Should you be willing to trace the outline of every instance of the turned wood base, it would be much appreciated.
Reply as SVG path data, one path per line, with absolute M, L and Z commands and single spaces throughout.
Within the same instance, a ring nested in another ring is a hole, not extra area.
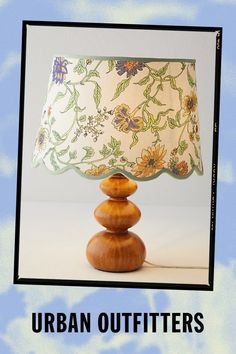
M 140 218 L 141 213 L 137 206 L 126 198 L 137 190 L 137 184 L 121 174 L 116 174 L 102 181 L 100 186 L 103 192 L 111 197 L 97 207 L 94 214 L 98 222 L 107 229 L 94 235 L 87 245 L 87 256 L 88 260 L 93 267 L 100 270 L 112 272 L 124 272 L 133 271 L 141 267 L 145 259 L 146 251 L 143 241 L 134 233 L 127 230 L 137 223 Z

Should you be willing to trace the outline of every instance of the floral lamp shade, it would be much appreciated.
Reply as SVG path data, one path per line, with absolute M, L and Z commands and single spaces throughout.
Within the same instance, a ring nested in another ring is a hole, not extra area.
M 99 179 L 119 172 L 133 179 L 140 180 L 152 179 L 166 172 L 178 178 L 187 178 L 194 170 L 199 174 L 203 174 L 200 143 L 198 105 L 196 86 L 195 59 L 161 59 L 106 57 L 76 57 L 58 56 L 53 59 L 46 100 L 42 114 L 41 122 L 36 139 L 33 161 L 34 167 L 42 163 L 51 171 L 55 173 L 61 173 L 69 169 L 73 169 L 85 177 Z

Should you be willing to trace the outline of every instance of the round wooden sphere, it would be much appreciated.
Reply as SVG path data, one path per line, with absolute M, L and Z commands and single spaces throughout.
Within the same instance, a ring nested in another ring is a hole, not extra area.
M 146 253 L 145 246 L 143 242 L 139 236 L 132 232 L 121 233 L 115 232 L 101 231 L 93 236 L 89 242 L 87 246 L 87 256 L 88 260 L 93 267 L 100 270 L 114 272 L 125 272 L 132 271 L 136 270 L 141 267 L 145 259 Z
M 127 197 L 131 195 L 135 192 L 137 188 L 137 184 L 135 181 L 131 180 L 124 176 L 120 174 L 116 174 L 104 180 L 100 183 L 100 188 L 104 193 L 112 198 L 123 198 Z
M 139 209 L 135 204 L 130 201 L 126 200 L 111 200 L 109 199 L 100 204 L 95 210 L 94 215 L 98 222 L 109 230 L 116 231 L 121 230 L 119 231 L 124 231 L 136 224 L 139 220 L 141 216 L 141 213 Z

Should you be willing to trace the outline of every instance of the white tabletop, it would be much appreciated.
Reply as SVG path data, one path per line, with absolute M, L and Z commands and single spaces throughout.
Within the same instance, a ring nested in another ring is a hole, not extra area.
M 139 205 L 142 213 L 141 221 L 131 229 L 143 239 L 146 246 L 147 252 L 146 260 L 158 265 L 172 267 L 168 268 L 153 267 L 145 263 L 139 271 L 124 273 L 112 273 L 102 272 L 92 268 L 86 258 L 86 245 L 91 236 L 104 228 L 94 220 L 93 211 L 96 205 L 91 204 L 39 202 L 22 202 L 21 211 L 21 221 L 19 263 L 19 278 L 29 278 L 75 280 L 115 281 L 157 283 L 202 284 L 208 284 L 209 246 L 210 229 L 209 217 L 209 207 L 176 207 L 145 205 Z M 206 269 L 184 269 L 174 268 L 179 267 L 206 267 Z

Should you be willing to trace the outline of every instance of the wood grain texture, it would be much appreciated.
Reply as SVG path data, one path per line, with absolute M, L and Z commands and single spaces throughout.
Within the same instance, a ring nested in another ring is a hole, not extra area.
M 109 230 L 116 231 L 124 231 L 133 226 L 138 222 L 141 216 L 141 213 L 139 209 L 135 204 L 130 201 L 126 200 L 107 200 L 102 203 L 96 208 L 94 213 L 97 221 Z
M 100 186 L 103 192 L 110 197 L 110 198 L 99 205 L 95 210 L 95 216 L 98 222 L 107 229 L 96 234 L 89 242 L 87 246 L 87 258 L 91 265 L 97 269 L 105 271 L 116 272 L 124 272 L 136 270 L 141 267 L 145 259 L 146 253 L 145 247 L 143 241 L 134 233 L 127 230 L 137 223 L 141 216 L 139 208 L 132 202 L 126 198 L 135 192 L 137 188 L 137 184 L 121 174 L 116 174 L 101 182 Z
M 113 176 L 102 181 L 100 185 L 101 190 L 107 195 L 113 198 L 125 198 L 133 194 L 137 189 L 137 183 L 127 178 L 121 174 L 114 174 Z
M 113 233 L 106 231 L 101 231 L 93 236 L 93 237 L 88 244 L 87 249 L 87 257 L 91 265 L 97 269 L 105 271 L 114 272 L 122 272 L 133 271 L 139 269 L 142 265 L 145 259 L 146 252 L 144 244 L 142 240 L 134 233 L 128 231 L 124 233 Z

